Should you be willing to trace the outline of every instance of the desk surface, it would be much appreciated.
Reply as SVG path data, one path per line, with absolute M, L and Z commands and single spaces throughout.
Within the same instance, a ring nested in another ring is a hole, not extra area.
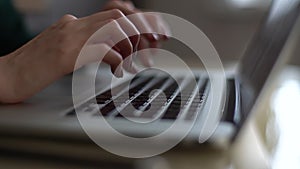
M 126 160 L 116 157 L 105 152 L 99 153 L 96 159 L 99 158 L 98 163 L 94 163 L 73 161 L 66 157 L 62 159 L 69 159 L 65 161 L 53 156 L 49 159 L 37 156 L 24 154 L 17 157 L 13 154 L 2 153 L 0 156 L 0 166 L 7 168 L 81 168 L 89 167 L 96 168 L 118 168 L 169 169 L 236 169 L 258 169 L 268 168 L 279 169 L 283 168 L 296 169 L 300 168 L 300 145 L 299 147 L 300 138 L 297 134 L 297 130 L 300 126 L 300 107 L 298 103 L 300 100 L 300 68 L 294 67 L 289 67 L 282 72 L 274 86 L 269 98 L 263 104 L 264 106 L 252 116 L 235 142 L 229 149 L 218 149 L 203 145 L 197 148 L 183 149 L 177 148 L 157 157 L 140 160 Z M 82 156 L 90 156 L 88 148 L 80 151 L 74 152 Z M 70 150 L 75 147 L 66 144 L 65 148 Z

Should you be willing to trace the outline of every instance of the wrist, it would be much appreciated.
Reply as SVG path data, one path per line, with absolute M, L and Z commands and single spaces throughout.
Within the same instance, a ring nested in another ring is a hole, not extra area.
M 14 78 L 12 74 L 13 66 L 12 64 L 13 54 L 8 54 L 8 55 L 1 57 L 0 58 L 0 103 L 14 103 L 18 100 L 15 99 L 17 98 L 15 93 L 14 90 L 14 86 L 16 85 L 12 84 L 15 82 L 13 80 Z

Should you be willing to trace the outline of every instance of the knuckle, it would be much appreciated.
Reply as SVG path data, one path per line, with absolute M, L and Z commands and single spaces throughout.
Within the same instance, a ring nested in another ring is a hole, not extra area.
M 112 19 L 108 19 L 107 22 L 107 23 L 116 24 L 116 20 Z
M 71 15 L 66 15 L 62 17 L 59 21 L 57 25 L 57 29 L 61 30 L 72 29 L 73 29 L 74 23 L 77 19 L 77 18 Z
M 112 18 L 109 22 L 111 25 L 113 29 L 119 29 L 120 27 L 119 23 L 115 20 L 113 19 Z
M 137 29 L 135 29 L 133 34 L 134 38 L 135 36 L 139 41 L 141 37 L 141 32 Z
M 112 17 L 117 19 L 118 18 L 125 16 L 124 15 L 122 11 L 118 9 L 112 9 L 111 12 Z
M 129 44 L 129 48 L 130 54 L 133 52 L 134 48 L 132 44 L 130 42 Z
M 117 55 L 115 56 L 115 60 L 114 64 L 115 66 L 119 66 L 121 63 L 122 65 L 123 59 L 121 56 Z
M 94 24 L 96 28 L 108 27 L 111 28 L 109 27 L 114 27 L 116 24 L 114 19 L 109 19 L 105 20 L 102 24 L 101 22 L 97 22 Z
M 115 56 L 116 64 L 118 64 L 122 63 L 123 59 L 120 55 L 117 55 Z
M 76 20 L 74 16 L 70 15 L 66 15 L 62 17 L 59 24 L 56 26 L 57 44 L 62 47 L 68 47 L 69 44 L 70 46 L 70 42 L 72 39 L 72 32 L 73 34 L 75 29 L 76 31 L 78 28 L 75 24 L 74 26 L 75 22 L 74 21 Z
M 68 14 L 67 14 L 63 16 L 60 20 L 62 23 L 66 23 L 77 19 L 75 16 Z

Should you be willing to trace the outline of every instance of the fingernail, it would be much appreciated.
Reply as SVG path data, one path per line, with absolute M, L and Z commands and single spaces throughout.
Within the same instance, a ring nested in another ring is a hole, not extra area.
M 133 75 L 134 74 L 138 73 L 138 70 L 136 66 L 133 62 L 131 62 L 130 67 L 130 71 Z
M 154 40 L 158 41 L 160 38 L 158 34 L 152 34 L 154 39 Z
M 153 67 L 154 66 L 154 62 L 152 58 L 149 58 L 148 61 L 148 67 Z
M 121 52 L 120 48 L 119 48 L 116 46 L 114 46 L 113 49 L 119 53 Z
M 166 40 L 170 39 L 170 37 L 166 35 L 163 35 L 164 40 Z
M 120 65 L 115 71 L 114 75 L 119 78 L 122 78 L 124 74 L 123 75 L 123 70 Z

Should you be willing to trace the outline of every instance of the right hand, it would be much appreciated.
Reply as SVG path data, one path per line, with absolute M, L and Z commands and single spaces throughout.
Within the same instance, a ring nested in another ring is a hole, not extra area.
M 112 22 L 111 27 L 104 32 L 103 36 L 97 38 L 97 42 L 89 47 L 93 54 L 87 56 L 78 68 L 86 64 L 98 61 L 102 59 L 96 54 L 102 52 L 107 52 L 103 59 L 103 61 L 110 65 L 115 75 L 120 77 L 123 75 L 122 64 L 123 60 L 133 52 L 134 47 L 138 45 L 140 39 L 138 30 L 130 20 L 124 18 L 121 23 L 115 20 L 125 15 L 120 10 L 114 9 L 107 11 L 101 12 L 90 16 L 79 19 L 71 15 L 67 15 L 62 18 L 56 23 L 19 49 L 12 53 L 0 59 L 0 102 L 7 103 L 15 103 L 20 102 L 30 97 L 61 77 L 74 71 L 74 67 L 78 56 L 82 48 L 89 38 L 98 30 L 108 23 Z M 115 46 L 111 46 L 112 41 L 113 43 L 121 36 L 124 40 Z M 129 38 L 127 34 L 135 34 L 136 36 Z M 124 69 L 131 71 L 130 66 Z

